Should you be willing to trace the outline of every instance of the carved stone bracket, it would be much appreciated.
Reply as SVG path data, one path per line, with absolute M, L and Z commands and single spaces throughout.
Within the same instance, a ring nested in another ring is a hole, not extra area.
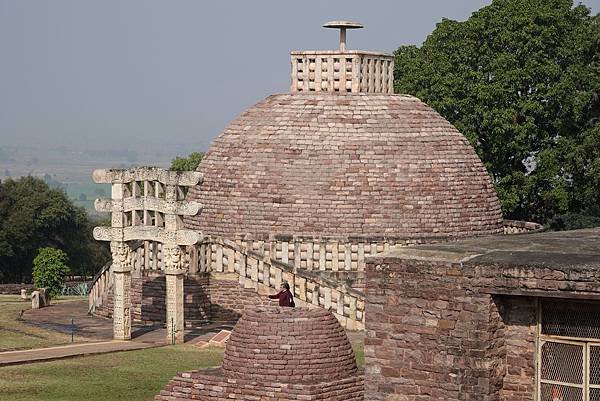
M 113 263 L 112 268 L 114 272 L 130 272 L 132 269 L 132 252 L 130 246 L 124 242 L 112 241 L 110 245 L 112 258 Z
M 186 270 L 184 270 L 185 264 L 184 253 L 179 245 L 171 244 L 164 244 L 162 249 L 163 255 L 163 259 L 165 266 L 165 272 L 168 274 L 180 274 Z

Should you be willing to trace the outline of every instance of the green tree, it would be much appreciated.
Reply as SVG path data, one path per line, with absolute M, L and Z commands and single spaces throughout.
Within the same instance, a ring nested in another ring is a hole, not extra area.
M 573 6 L 572 0 L 493 0 L 492 4 L 477 11 L 465 22 L 443 19 L 421 47 L 403 46 L 396 51 L 395 92 L 413 94 L 429 104 L 458 128 L 469 140 L 484 162 L 494 181 L 506 217 L 547 222 L 557 215 L 569 213 L 599 216 L 600 190 L 600 18 L 583 5 Z
M 50 188 L 43 180 L 32 177 L 24 177 L 17 180 L 8 179 L 0 183 L 0 282 L 16 282 L 27 281 L 31 278 L 33 260 L 38 248 L 51 247 L 62 249 L 69 255 L 74 274 L 92 274 L 109 259 L 110 253 L 106 247 L 92 239 L 92 225 L 83 208 L 76 207 L 63 190 Z
M 45 288 L 50 297 L 52 298 L 59 294 L 65 282 L 65 276 L 71 271 L 67 265 L 68 258 L 66 253 L 59 249 L 47 247 L 38 250 L 38 253 L 33 262 L 33 269 L 32 273 L 34 285 L 38 288 Z
M 199 152 L 193 152 L 187 157 L 182 157 L 176 156 L 171 162 L 171 170 L 180 171 L 195 171 L 202 159 L 205 153 Z

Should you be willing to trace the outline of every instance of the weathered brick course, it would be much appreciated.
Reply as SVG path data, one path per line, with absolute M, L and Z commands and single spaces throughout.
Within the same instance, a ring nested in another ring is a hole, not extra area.
M 248 310 L 238 322 L 228 342 L 224 355 L 223 368 L 229 377 L 286 382 L 315 382 L 343 378 L 355 374 L 357 370 L 354 354 L 344 330 L 331 312 L 321 309 L 262 307 Z
M 203 182 L 191 189 L 187 199 L 203 203 L 203 213 L 185 219 L 186 226 L 210 235 L 220 235 L 233 239 L 240 235 L 257 238 L 273 235 L 319 235 L 337 237 L 393 237 L 398 238 L 459 237 L 502 232 L 502 216 L 495 192 L 484 166 L 464 136 L 432 109 L 417 99 L 408 95 L 366 94 L 289 93 L 271 96 L 243 113 L 216 139 L 197 170 L 205 176 Z

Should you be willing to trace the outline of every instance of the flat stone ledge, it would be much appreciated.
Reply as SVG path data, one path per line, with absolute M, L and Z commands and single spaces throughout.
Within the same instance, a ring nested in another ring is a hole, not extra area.
M 380 263 L 392 259 L 419 260 L 427 261 L 457 263 L 473 263 L 483 265 L 541 266 L 567 268 L 600 268 L 600 227 L 594 228 L 569 231 L 546 232 L 515 236 L 490 236 L 447 243 L 422 245 L 410 248 L 401 248 L 388 251 L 377 256 L 366 258 L 367 263 L 372 264 Z

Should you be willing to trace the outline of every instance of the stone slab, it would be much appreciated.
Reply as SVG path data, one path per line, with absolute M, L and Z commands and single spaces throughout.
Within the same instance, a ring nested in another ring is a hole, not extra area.
M 600 228 L 594 228 L 569 231 L 549 232 L 519 235 L 491 236 L 440 244 L 430 244 L 409 248 L 399 248 L 368 259 L 374 262 L 392 258 L 415 260 L 444 261 L 455 263 L 460 262 L 481 265 L 492 265 L 535 266 L 558 267 L 565 269 L 588 268 L 593 267 L 600 268 Z

